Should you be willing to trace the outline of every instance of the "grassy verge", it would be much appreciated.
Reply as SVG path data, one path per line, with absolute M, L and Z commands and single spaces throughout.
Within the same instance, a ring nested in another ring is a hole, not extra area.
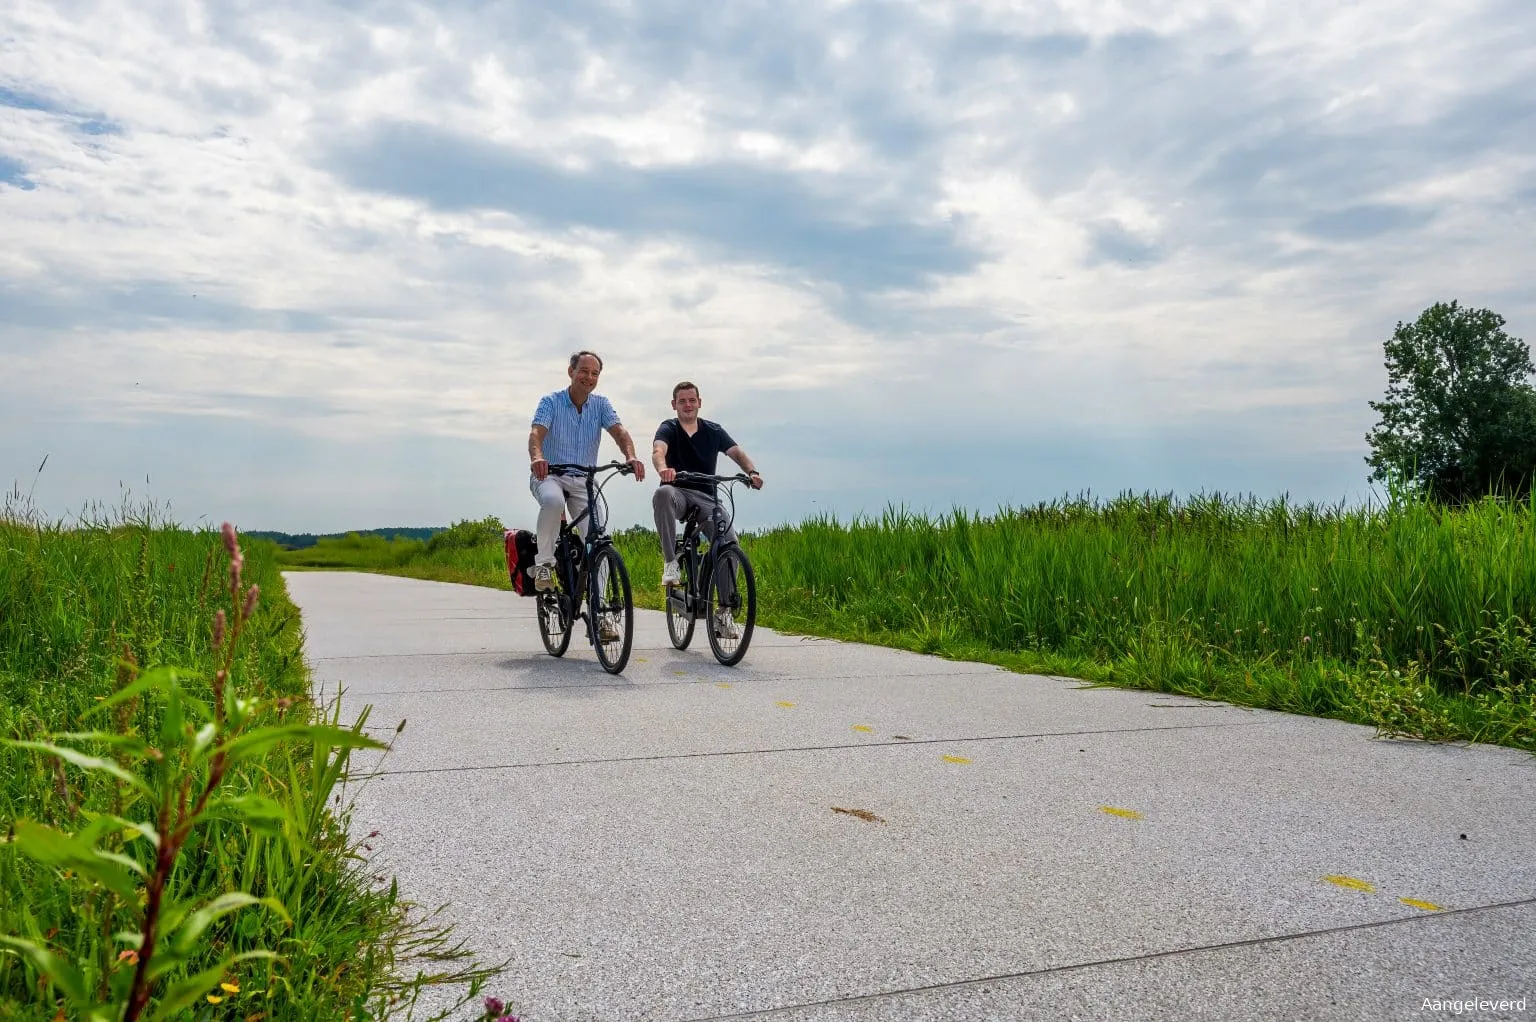
M 1113 501 L 1060 501 L 983 518 L 960 513 L 935 519 L 895 512 L 846 524 L 822 518 L 744 538 L 760 579 L 760 622 L 786 631 L 871 642 L 1035 672 L 1204 697 L 1373 725 L 1384 733 L 1436 740 L 1476 740 L 1536 751 L 1536 505 L 1487 502 L 1454 511 L 1408 501 L 1375 512 L 1246 500 L 1125 496 Z M 427 544 L 358 549 L 350 567 L 507 588 L 498 522 L 462 523 Z M 660 559 L 653 537 L 630 535 L 619 538 L 641 605 L 658 608 Z
M 484 979 L 467 952 L 405 902 L 347 835 L 341 788 L 350 749 L 364 743 L 360 727 L 338 727 L 340 707 L 311 705 L 296 610 L 285 594 L 272 543 L 249 544 L 233 585 L 229 550 L 219 532 L 188 531 L 130 515 L 68 529 L 10 511 L 0 518 L 0 968 L 0 1019 L 374 1019 L 400 1014 L 429 982 Z

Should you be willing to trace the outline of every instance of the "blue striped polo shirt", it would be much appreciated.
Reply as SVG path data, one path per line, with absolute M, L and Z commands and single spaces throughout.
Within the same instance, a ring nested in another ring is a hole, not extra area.
M 541 448 L 547 462 L 587 465 L 596 464 L 602 432 L 621 423 L 617 413 L 607 398 L 595 393 L 590 394 L 579 412 L 571 399 L 568 389 L 562 389 L 541 398 L 531 424 L 549 430 Z

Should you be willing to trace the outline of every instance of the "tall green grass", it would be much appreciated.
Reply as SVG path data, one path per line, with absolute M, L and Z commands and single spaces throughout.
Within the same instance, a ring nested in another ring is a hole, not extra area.
M 992 659 L 1038 670 L 1373 723 L 1395 733 L 1501 742 L 1536 749 L 1536 506 L 1489 501 L 1456 511 L 1408 501 L 1373 511 L 1210 497 L 1181 501 L 1168 496 L 1125 496 L 1109 501 L 1060 501 L 983 518 L 959 512 L 936 520 L 894 511 L 846 525 L 825 518 L 755 536 L 749 545 L 768 618 L 784 627 L 892 642 L 923 651 Z
M 1250 705 L 1369 723 L 1390 734 L 1495 742 L 1536 750 L 1536 503 L 1487 501 L 1455 510 L 1405 499 L 1372 509 L 1210 496 L 1149 495 L 1055 501 L 985 516 L 959 512 L 933 518 L 896 510 L 844 523 L 826 516 L 742 538 L 757 570 L 761 622 L 780 629 L 877 643 L 1095 681 L 1219 698 Z M 464 542 L 434 550 L 396 546 L 390 558 L 354 564 L 403 574 L 507 587 L 498 523 L 461 523 Z M 659 607 L 660 556 L 652 533 L 618 536 L 641 605 Z
M 311 703 L 296 609 L 286 596 L 271 543 L 256 543 L 245 551 L 244 581 L 259 584 L 260 598 L 234 603 L 222 540 L 215 531 L 188 531 L 155 520 L 153 512 L 124 511 L 66 529 L 11 506 L 0 521 L 0 744 L 0 1019 L 46 1020 L 87 1017 L 78 1004 L 102 1003 L 92 1018 L 120 1018 L 136 969 L 148 894 L 173 821 L 192 819 L 165 882 L 166 923 L 178 922 L 188 938 L 175 954 L 167 944 L 144 1018 L 169 1012 L 171 993 L 182 982 L 197 1006 L 174 1017 L 233 1019 L 382 1018 L 401 1011 L 429 982 L 485 979 L 446 930 L 423 920 L 385 878 L 373 876 L 362 850 L 347 836 L 342 786 L 349 744 L 362 744 L 361 724 L 339 728 L 339 706 Z M 242 757 L 191 748 L 195 721 L 212 737 L 220 715 L 229 736 L 302 725 L 297 737 Z M 183 775 L 188 786 L 159 818 L 135 787 L 159 790 Z M 267 907 L 244 908 L 212 898 L 244 891 Z M 49 741 L 92 758 L 39 751 Z M 196 797 L 206 783 L 214 796 L 205 804 Z M 200 917 L 191 907 L 221 905 Z M 214 623 L 221 611 L 230 633 Z
M 1448 688 L 1468 693 L 1495 686 L 1515 672 L 1525 681 L 1536 667 L 1528 622 L 1536 601 L 1536 526 L 1531 507 L 1488 503 L 1453 513 L 1413 503 L 1378 514 L 1208 498 L 1180 503 L 1167 497 L 1124 498 L 1105 503 L 1053 503 L 985 519 L 958 513 L 936 521 L 897 512 L 846 526 L 823 519 L 757 536 L 751 548 L 775 607 L 813 617 L 853 618 L 868 630 L 910 633 L 939 643 L 964 636 L 1001 649 L 1048 649 L 1109 659 L 1131 653 L 1149 629 L 1186 635 L 1193 645 L 1247 661 L 1351 660 L 1365 647 L 1396 663 L 1416 662 Z

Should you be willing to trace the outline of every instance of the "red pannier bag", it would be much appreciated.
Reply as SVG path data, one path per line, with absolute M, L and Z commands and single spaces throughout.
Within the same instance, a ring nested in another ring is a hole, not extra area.
M 537 553 L 537 540 L 532 532 L 525 530 L 505 530 L 504 535 L 505 550 L 509 575 L 514 591 L 523 596 L 532 596 L 536 595 L 532 572 Z

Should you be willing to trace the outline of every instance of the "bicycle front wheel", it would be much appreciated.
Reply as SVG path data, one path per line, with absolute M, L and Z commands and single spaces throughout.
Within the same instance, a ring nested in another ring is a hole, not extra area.
M 732 546 L 724 550 L 707 580 L 705 627 L 712 651 L 721 665 L 732 666 L 740 662 L 747 652 L 755 625 L 756 605 L 755 578 L 749 559 L 739 547 Z
M 631 586 L 624 563 L 618 552 L 611 547 L 605 547 L 598 552 L 591 566 L 589 607 L 593 617 L 593 627 L 596 634 L 595 650 L 599 661 L 605 670 L 612 674 L 623 672 L 631 653 L 633 636 L 633 608 Z
M 667 626 L 672 645 L 679 650 L 684 650 L 689 646 L 695 628 L 696 616 L 693 609 L 695 583 L 692 556 L 682 552 L 678 557 L 681 578 L 678 586 L 666 590 L 664 597 Z
M 537 617 L 542 641 L 547 651 L 554 657 L 561 657 L 567 651 L 571 638 L 571 623 L 562 611 L 560 594 L 553 591 L 541 592 L 537 597 Z

